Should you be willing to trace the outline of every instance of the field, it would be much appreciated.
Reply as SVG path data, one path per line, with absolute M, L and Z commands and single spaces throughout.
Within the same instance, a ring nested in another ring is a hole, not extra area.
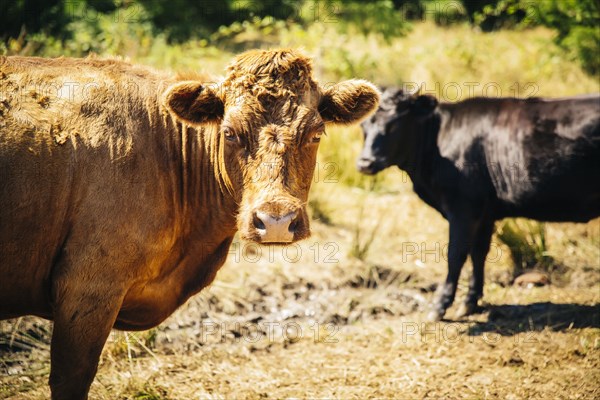
M 543 270 L 552 283 L 541 287 L 513 286 L 514 269 L 508 247 L 495 236 L 486 267 L 485 313 L 465 319 L 454 319 L 455 308 L 450 309 L 445 322 L 425 323 L 423 312 L 446 272 L 445 253 L 448 230 L 447 221 L 417 198 L 405 173 L 390 169 L 373 178 L 359 175 L 353 165 L 361 145 L 359 127 L 331 129 L 323 140 L 310 201 L 313 237 L 297 245 L 285 247 L 261 247 L 236 241 L 216 281 L 154 330 L 135 333 L 113 332 L 105 348 L 90 395 L 92 399 L 418 398 L 600 399 L 600 218 L 586 224 L 546 224 L 545 251 L 554 261 Z M 562 58 L 547 29 L 482 34 L 462 25 L 446 28 L 419 22 L 408 35 L 386 42 L 373 35 L 349 37 L 324 24 L 315 24 L 306 32 L 294 32 L 294 27 L 273 33 L 271 41 L 287 46 L 302 46 L 317 57 L 315 62 L 321 81 L 333 81 L 352 76 L 368 78 L 379 84 L 418 84 L 450 101 L 468 97 L 467 88 L 474 87 L 474 94 L 535 95 L 560 96 L 600 91 L 597 80 L 584 74 L 575 64 Z M 0 399 L 48 399 L 50 323 L 30 317 L 0 322 Z M 107 52 L 161 68 L 198 69 L 197 58 L 204 60 L 200 68 L 219 73 L 232 53 L 192 43 L 164 48 L 159 40 L 137 47 L 125 36 L 117 50 Z M 456 303 L 464 298 L 470 265 L 466 262 Z M 247 28 L 246 40 L 252 44 L 253 28 Z

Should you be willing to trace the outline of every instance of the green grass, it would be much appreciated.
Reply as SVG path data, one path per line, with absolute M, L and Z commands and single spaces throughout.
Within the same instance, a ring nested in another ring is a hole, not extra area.
M 543 270 L 547 270 L 551 269 L 555 262 L 548 249 L 545 224 L 541 222 L 517 219 L 509 219 L 502 222 L 497 232 L 497 238 L 510 249 L 511 254 L 514 265 L 514 269 L 513 276 L 516 277 L 525 269 L 535 268 Z
M 569 55 L 553 42 L 554 33 L 546 28 L 482 33 L 463 23 L 443 28 L 430 22 L 415 23 L 405 36 L 387 36 L 377 33 L 364 34 L 350 27 L 341 28 L 342 22 L 315 22 L 306 26 L 289 22 L 256 20 L 223 29 L 213 35 L 213 40 L 193 40 L 180 44 L 170 45 L 162 34 L 154 37 L 149 23 L 115 22 L 111 15 L 102 16 L 92 25 L 80 21 L 73 39 L 63 42 L 41 34 L 10 39 L 0 45 L 0 54 L 13 54 L 49 56 L 84 56 L 92 52 L 107 56 L 124 57 L 153 67 L 178 70 L 203 70 L 221 75 L 224 67 L 235 53 L 251 48 L 286 47 L 301 47 L 316 58 L 316 72 L 321 81 L 328 82 L 354 77 L 369 79 L 380 85 L 395 85 L 407 82 L 424 83 L 427 90 L 449 100 L 465 98 L 474 94 L 486 94 L 559 96 L 599 90 L 597 80 L 585 74 Z
M 360 203 L 356 220 L 354 221 L 352 242 L 350 251 L 350 255 L 361 261 L 365 261 L 373 243 L 381 226 L 383 216 L 380 216 L 371 229 L 365 229 L 364 225 L 365 213 L 365 209 L 367 206 L 367 199 L 363 196 Z

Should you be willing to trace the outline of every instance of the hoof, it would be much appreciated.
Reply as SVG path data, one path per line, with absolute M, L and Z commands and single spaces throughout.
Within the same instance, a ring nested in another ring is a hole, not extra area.
M 432 310 L 427 314 L 426 319 L 429 322 L 434 322 L 441 321 L 444 315 L 444 312 L 439 310 Z
M 484 309 L 476 304 L 470 303 L 463 303 L 460 307 L 456 315 L 459 318 L 466 317 L 474 314 L 481 313 Z

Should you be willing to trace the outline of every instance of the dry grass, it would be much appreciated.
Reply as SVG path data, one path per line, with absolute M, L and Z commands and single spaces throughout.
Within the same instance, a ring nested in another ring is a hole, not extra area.
M 502 273 L 511 269 L 510 258 L 503 254 L 496 263 L 488 263 L 485 301 L 493 305 L 488 313 L 462 321 L 423 325 L 421 310 L 431 298 L 432 284 L 440 280 L 446 269 L 443 257 L 436 261 L 436 254 L 403 256 L 401 243 L 405 240 L 424 241 L 430 250 L 437 240 L 444 241 L 445 222 L 419 203 L 411 193 L 394 194 L 363 193 L 369 202 L 369 216 L 387 215 L 394 206 L 389 200 L 400 200 L 395 220 L 383 225 L 365 262 L 351 257 L 353 237 L 351 229 L 343 227 L 344 215 L 353 213 L 342 206 L 331 215 L 333 225 L 316 224 L 314 237 L 287 252 L 288 263 L 280 247 L 271 253 L 263 247 L 260 254 L 238 243 L 214 284 L 183 307 L 152 333 L 113 334 L 104 352 L 99 372 L 91 393 L 91 399 L 286 398 L 516 398 L 594 398 L 600 395 L 598 387 L 600 360 L 600 250 L 592 245 L 586 252 L 568 252 L 573 243 L 596 243 L 600 237 L 600 219 L 586 225 L 548 224 L 548 245 L 570 267 L 571 279 L 563 285 L 529 289 L 503 285 Z M 1 352 L 0 398 L 39 399 L 48 397 L 48 334 L 41 328 L 34 350 Z M 24 319 L 20 331 L 29 332 L 40 323 L 34 319 Z M 338 187 L 337 192 L 350 200 L 353 189 Z M 302 328 L 302 337 L 294 330 L 286 336 L 279 328 Z M 466 281 L 462 280 L 459 295 L 464 297 Z M 324 251 L 327 245 L 334 245 L 334 251 Z M 275 328 L 270 335 L 264 326 Z M 427 218 L 428 224 L 420 224 L 421 218 Z M 4 321 L 3 329 L 13 326 Z

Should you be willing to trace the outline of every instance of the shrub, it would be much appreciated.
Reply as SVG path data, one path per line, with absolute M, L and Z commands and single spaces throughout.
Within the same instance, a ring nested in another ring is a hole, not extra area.
M 510 250 L 514 266 L 513 275 L 515 277 L 521 274 L 523 270 L 527 269 L 536 268 L 544 270 L 549 270 L 554 264 L 554 259 L 549 255 L 546 240 L 546 232 L 544 223 L 536 221 L 507 219 L 500 226 L 496 233 L 499 240 L 507 246 Z
M 503 28 L 526 27 L 541 25 L 554 29 L 557 33 L 555 41 L 567 54 L 569 58 L 580 63 L 586 72 L 593 75 L 600 75 L 600 30 L 598 26 L 600 19 L 600 3 L 596 0 L 547 0 L 536 2 L 528 0 L 500 0 L 494 4 L 491 2 L 480 11 L 474 13 L 474 22 L 484 30 L 495 30 Z

